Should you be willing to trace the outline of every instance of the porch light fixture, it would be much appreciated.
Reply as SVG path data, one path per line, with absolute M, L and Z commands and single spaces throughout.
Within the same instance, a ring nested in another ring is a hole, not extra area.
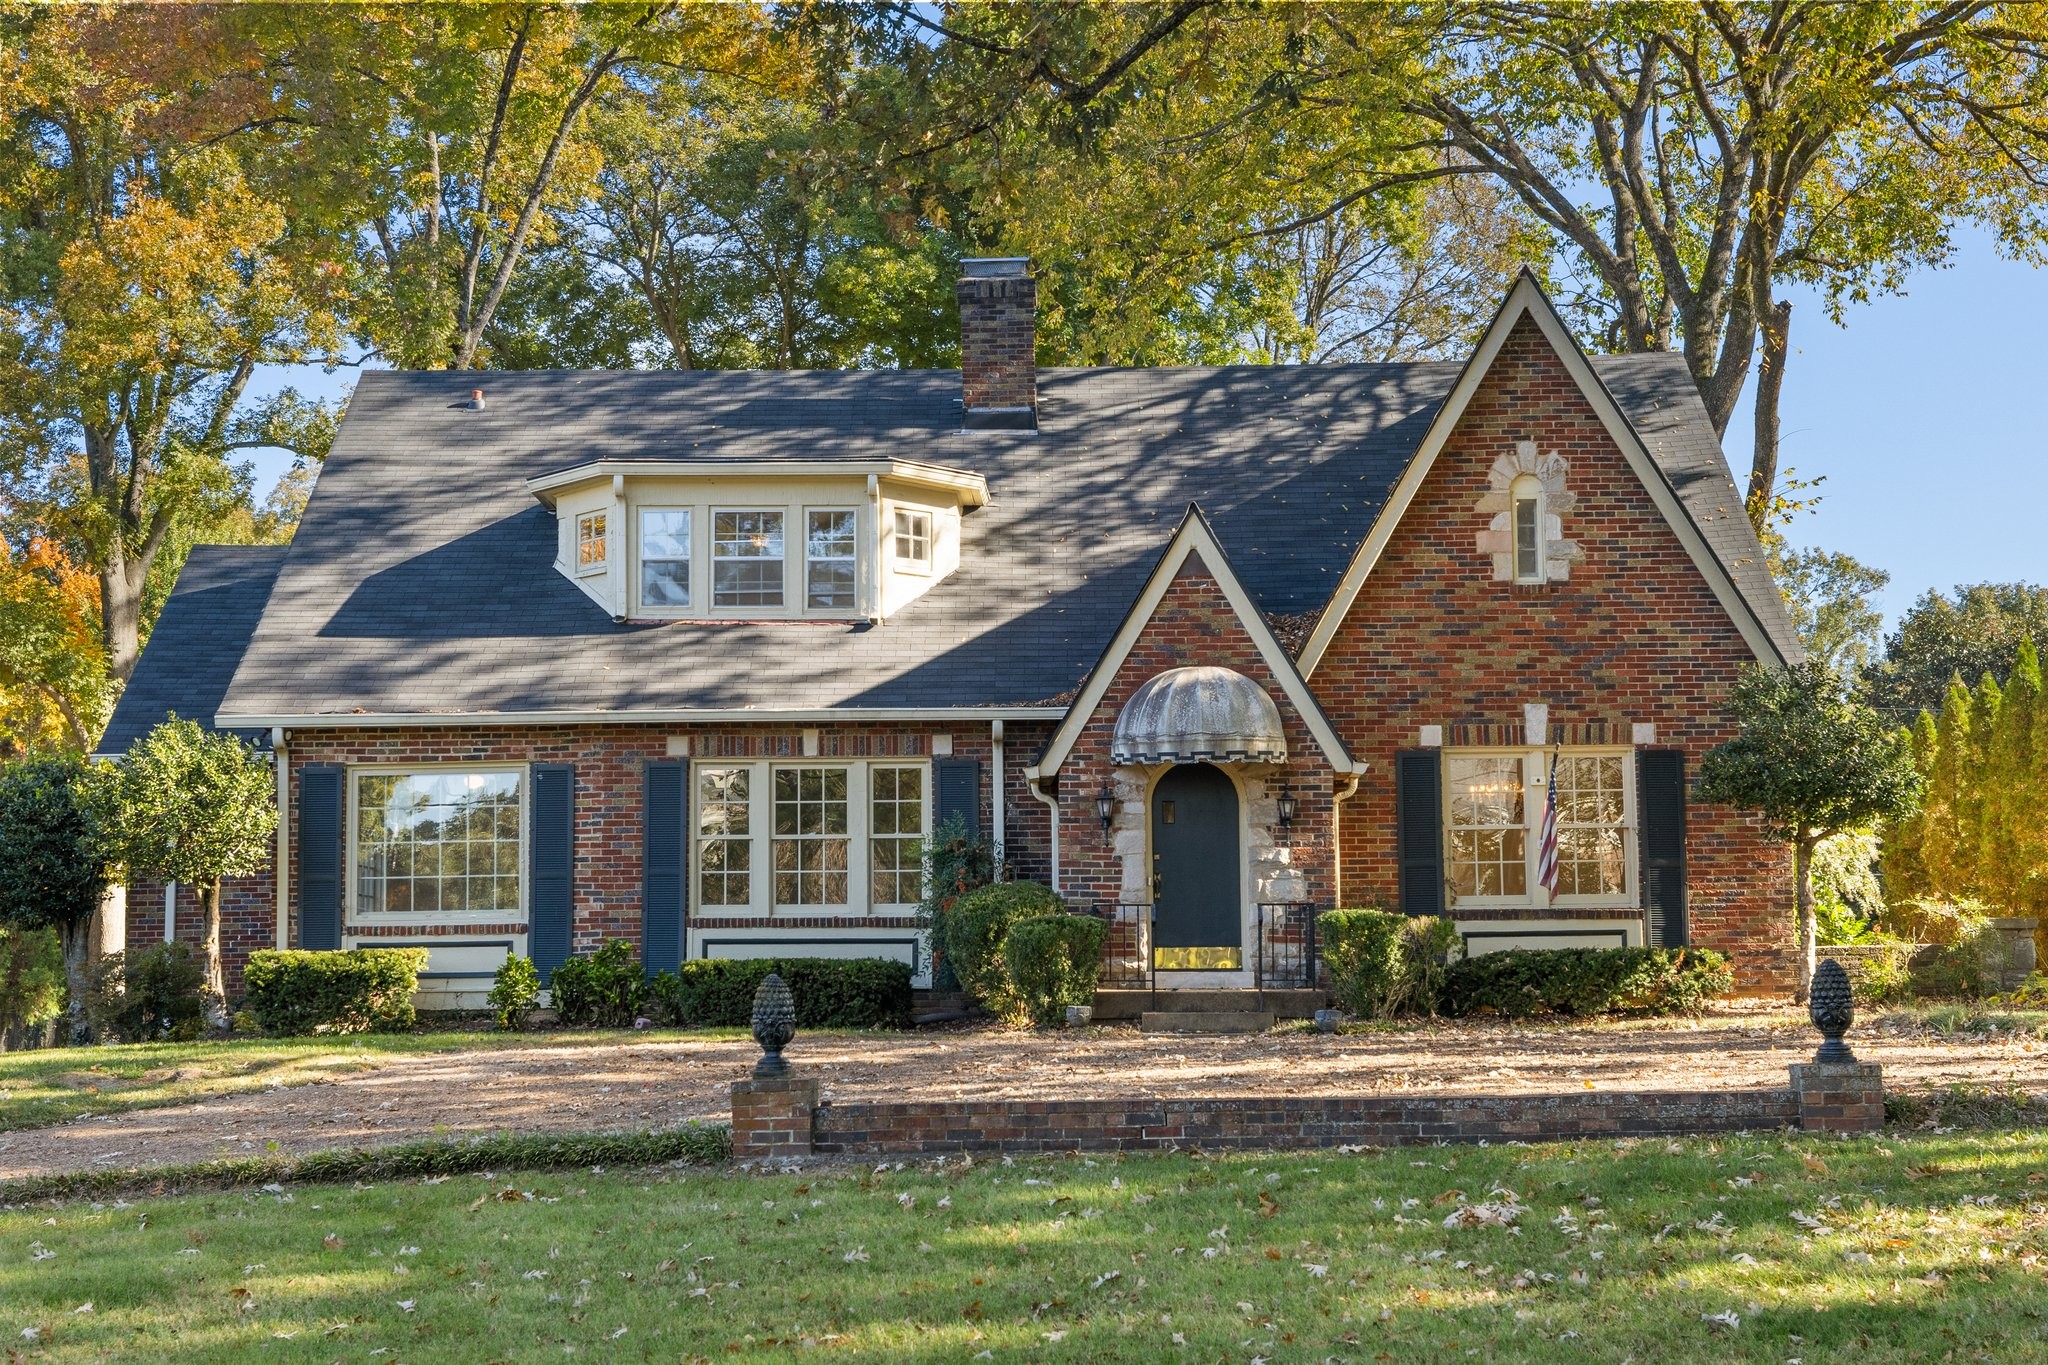
M 1109 786 L 1105 784 L 1095 799 L 1095 807 L 1103 829 L 1106 834 L 1112 826 L 1115 808 L 1115 797 Z
M 1290 828 L 1298 812 L 1298 802 L 1291 790 L 1291 784 L 1284 783 L 1276 799 L 1276 808 L 1278 823 L 1282 831 Z

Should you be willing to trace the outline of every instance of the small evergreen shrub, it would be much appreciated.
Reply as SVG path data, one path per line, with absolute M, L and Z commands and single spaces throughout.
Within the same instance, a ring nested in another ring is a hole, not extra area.
M 1376 1019 L 1435 1012 L 1449 963 L 1462 953 L 1462 940 L 1453 922 L 1443 917 L 1408 916 L 1382 909 L 1360 908 L 1329 911 L 1317 920 L 1318 935 L 1338 1005 L 1356 1016 Z
M 761 959 L 704 959 L 685 962 L 676 973 L 661 972 L 649 986 L 650 1006 L 664 1022 L 686 1027 L 747 1027 L 751 1024 L 753 999 L 763 977 L 775 971 L 790 988 L 800 1029 L 897 1028 L 908 1026 L 912 1000 L 910 965 L 891 959 L 765 958 Z
M 541 990 L 539 974 L 530 957 L 509 956 L 495 973 L 493 986 L 487 998 L 493 1011 L 497 1029 L 503 1031 L 519 1031 L 525 1027 L 529 1014 L 537 1007 Z
M 429 954 L 425 948 L 360 948 L 346 951 L 260 950 L 251 954 L 244 973 L 246 1008 L 266 1033 L 276 1035 L 333 1034 L 405 1031 L 416 1021 L 413 995 Z
M 1051 914 L 1022 919 L 1010 927 L 1001 944 L 1001 955 L 1012 993 L 1033 1023 L 1046 1028 L 1064 1021 L 1066 1007 L 1092 1003 L 1101 967 L 1102 948 L 1110 926 L 1107 921 L 1089 915 Z
M 129 1043 L 196 1040 L 205 1033 L 204 964 L 185 943 L 162 943 L 105 955 L 92 972 L 86 999 L 87 1016 L 96 1034 L 104 1039 Z
M 2001 935 L 1986 919 L 1963 927 L 1955 939 L 1914 954 L 1907 964 L 1915 997 L 1933 1000 L 1981 1000 L 1998 989 L 2008 955 Z
M 553 1006 L 561 1023 L 573 1027 L 624 1028 L 633 1024 L 648 983 L 631 941 L 617 938 L 602 945 L 594 954 L 566 961 L 555 969 L 549 983 Z
M 1913 998 L 1913 985 L 1910 972 L 1906 964 L 1904 950 L 1866 958 L 1860 971 L 1853 979 L 1854 997 L 1859 1004 L 1878 1007 L 1901 1004 Z
M 1002 941 L 1012 926 L 1025 918 L 1066 912 L 1064 902 L 1046 886 L 1026 881 L 1010 881 L 981 886 L 962 895 L 947 911 L 942 922 L 943 949 L 964 989 L 993 1013 L 1009 1016 L 1020 1011 L 1001 954 Z
M 35 1028 L 62 1013 L 66 1002 L 68 987 L 60 940 L 55 930 L 47 928 L 19 929 L 0 924 L 0 1031 Z
M 1441 1002 L 1442 1012 L 1453 1017 L 1490 1012 L 1514 1019 L 1550 1014 L 1578 1017 L 1598 1015 L 1654 1016 L 1693 1012 L 1734 983 L 1725 957 L 1708 950 L 1624 947 L 1603 949 L 1510 950 L 1466 958 L 1448 969 Z
M 947 912 L 962 895 L 996 880 L 992 845 L 986 840 L 968 835 L 963 817 L 958 812 L 949 814 L 922 846 L 923 891 L 918 914 L 934 950 L 933 985 L 936 990 L 958 989 L 962 985 L 946 952 L 944 923 Z

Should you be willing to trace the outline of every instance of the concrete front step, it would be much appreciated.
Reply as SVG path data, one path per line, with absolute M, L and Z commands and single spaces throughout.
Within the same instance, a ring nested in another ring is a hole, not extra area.
M 1272 1011 L 1201 1011 L 1171 1010 L 1167 1011 L 1144 1011 L 1140 1021 L 1141 1032 L 1165 1032 L 1228 1034 L 1257 1033 L 1271 1029 L 1275 1021 Z
M 1147 1012 L 1205 1013 L 1264 1012 L 1283 1019 L 1308 1018 L 1328 1003 L 1324 991 L 1309 989 L 1268 989 L 1262 997 L 1253 989 L 1214 988 L 1210 989 L 1163 989 L 1155 993 L 1141 989 L 1099 989 L 1095 996 L 1093 1019 L 1097 1023 L 1137 1020 Z

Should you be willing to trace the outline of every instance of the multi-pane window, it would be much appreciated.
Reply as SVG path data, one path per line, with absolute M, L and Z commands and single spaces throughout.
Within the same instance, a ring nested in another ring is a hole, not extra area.
M 1515 753 L 1446 756 L 1445 765 L 1447 808 L 1446 864 L 1451 890 L 1456 897 L 1521 897 L 1527 894 L 1528 883 L 1523 754 Z
M 774 902 L 779 906 L 844 906 L 848 900 L 848 876 L 851 835 L 847 768 L 846 767 L 777 767 L 773 773 L 773 834 Z
M 1532 476 L 1522 475 L 1515 480 L 1511 488 L 1514 574 L 1517 582 L 1532 583 L 1541 582 L 1543 577 L 1542 544 L 1542 503 L 1540 482 Z
M 931 515 L 927 512 L 899 508 L 894 511 L 894 557 L 900 567 L 922 572 L 929 571 L 932 560 L 932 530 Z
M 520 902 L 520 774 L 514 771 L 429 770 L 411 773 L 362 773 L 355 780 L 354 902 L 357 913 L 431 915 L 462 912 L 518 913 Z
M 856 604 L 856 513 L 849 509 L 811 510 L 806 513 L 806 606 L 813 609 L 852 610 Z
M 746 907 L 752 899 L 751 785 L 752 771 L 746 768 L 700 770 L 697 827 L 699 905 L 710 907 Z
M 691 513 L 687 508 L 651 508 L 640 511 L 640 599 L 644 606 L 662 609 L 688 607 L 690 603 Z
M 871 900 L 874 905 L 909 905 L 920 901 L 922 894 L 921 846 L 924 826 L 925 769 L 920 766 L 877 766 L 870 768 L 870 864 L 872 872 Z
M 607 534 L 608 516 L 604 511 L 584 513 L 576 519 L 576 566 L 578 574 L 594 572 L 603 568 L 607 561 Z
M 1556 769 L 1555 794 L 1558 810 L 1558 895 L 1611 895 L 1627 892 L 1626 845 L 1627 815 L 1626 784 L 1627 763 L 1621 754 L 1559 757 Z
M 713 515 L 712 569 L 714 606 L 722 607 L 782 607 L 784 600 L 784 513 L 780 510 L 714 511 Z

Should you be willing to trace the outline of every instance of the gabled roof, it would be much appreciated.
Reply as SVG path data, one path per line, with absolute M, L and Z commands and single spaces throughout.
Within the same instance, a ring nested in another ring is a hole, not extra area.
M 1525 318 L 1534 323 L 1565 365 L 1578 388 L 1642 482 L 1758 660 L 1780 665 L 1802 654 L 1718 447 L 1713 441 L 1711 469 L 1700 459 L 1697 429 L 1673 443 L 1688 458 L 1667 467 L 1652 450 L 1642 427 L 1629 415 L 1581 349 L 1530 271 L 1523 270 L 1426 430 L 1415 453 L 1383 505 L 1302 649 L 1302 671 L 1312 675 L 1364 584 L 1514 327 Z M 1699 419 L 1707 417 L 1689 377 L 1685 388 Z M 1680 493 L 1677 475 L 1693 486 L 1696 496 L 1689 501 Z M 1742 523 L 1738 532 L 1729 524 L 1730 515 Z M 1713 526 L 1717 535 L 1710 540 L 1704 526 Z M 1687 406 L 1673 394 L 1675 408 Z
M 1119 627 L 1094 666 L 1065 717 L 1026 774 L 1031 777 L 1057 773 L 1181 570 L 1197 555 L 1332 768 L 1345 775 L 1357 770 L 1333 725 L 1327 719 L 1292 660 L 1246 592 L 1225 551 L 1198 504 L 1190 506 Z
M 134 742 L 173 713 L 209 728 L 268 598 L 286 551 L 284 546 L 199 545 L 191 549 L 174 588 L 161 611 L 146 646 L 94 752 L 101 757 L 124 754 Z

